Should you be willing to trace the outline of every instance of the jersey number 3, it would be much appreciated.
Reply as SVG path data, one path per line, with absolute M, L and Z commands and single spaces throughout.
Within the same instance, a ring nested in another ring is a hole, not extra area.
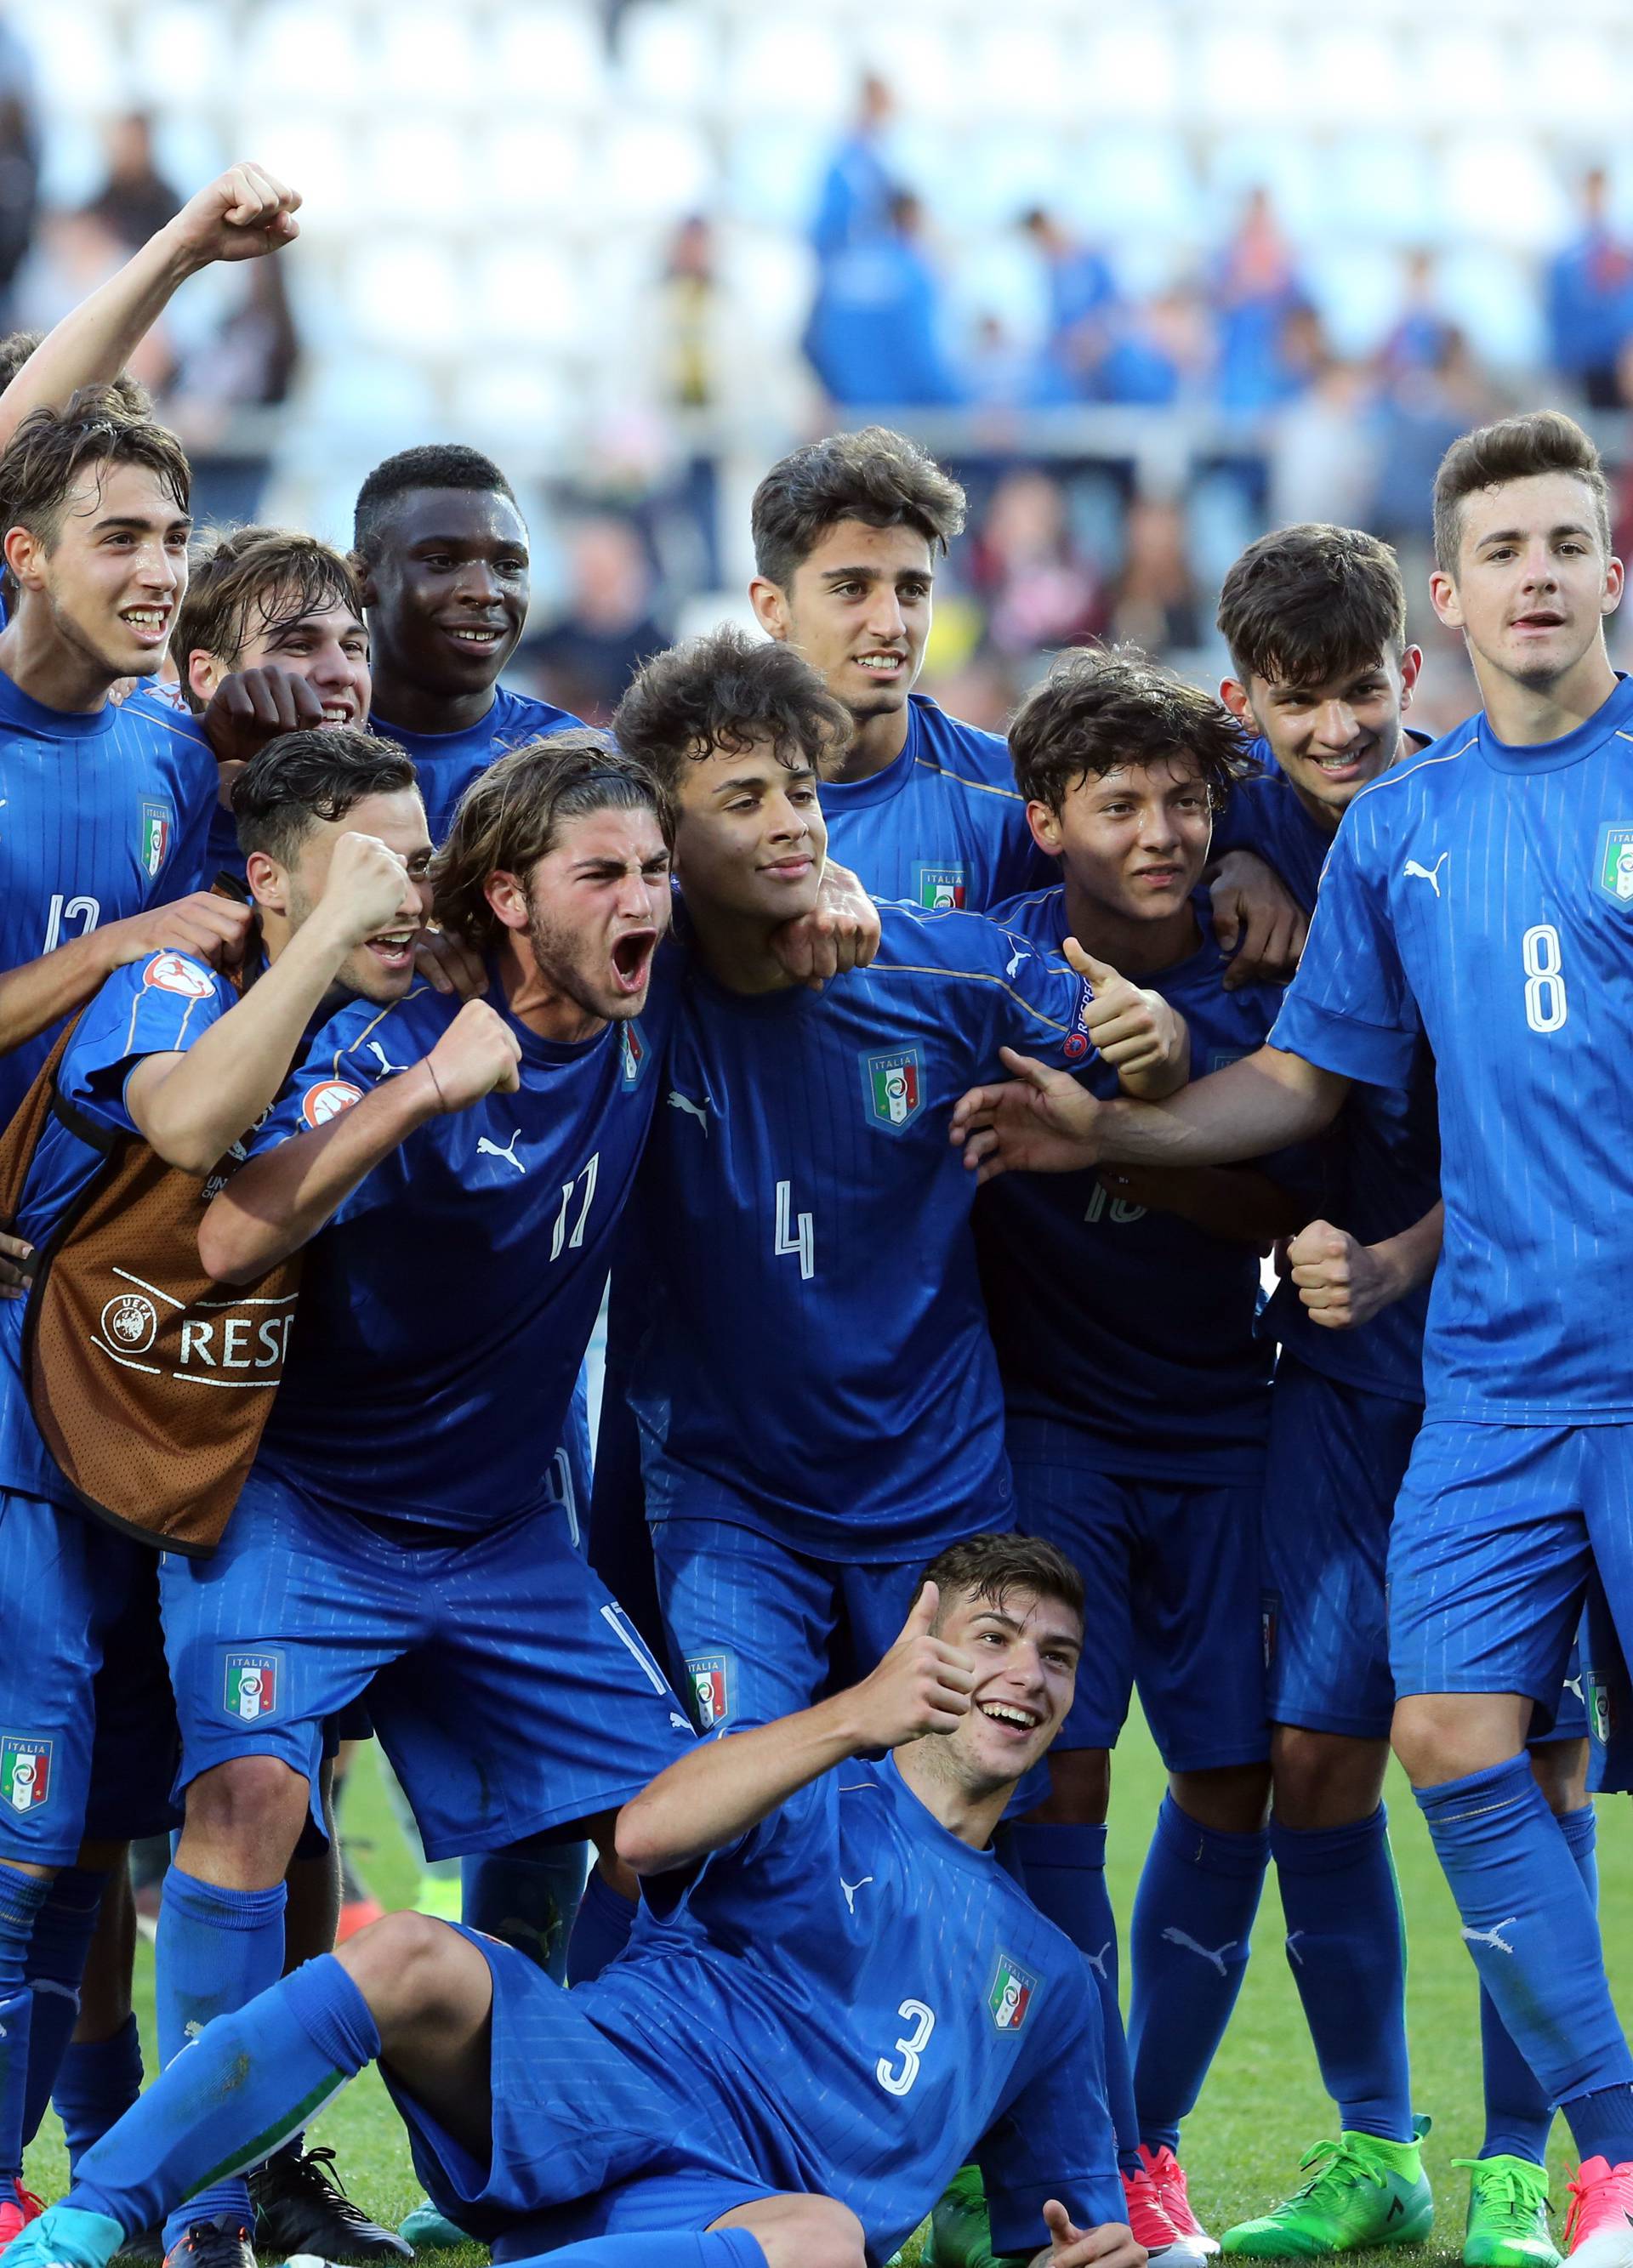
M 1522 960 L 1526 978 L 1524 998 L 1526 1023 L 1533 1031 L 1546 1035 L 1560 1029 L 1568 1019 L 1568 1004 L 1558 930 L 1551 924 L 1539 924 L 1526 930 L 1522 939 Z
M 923 2053 L 936 2023 L 935 2013 L 925 2003 L 916 1999 L 907 1999 L 899 2005 L 898 2016 L 911 2020 L 913 2029 L 895 2043 L 895 2051 L 901 2058 L 901 2069 L 893 2069 L 890 2058 L 880 2057 L 876 2066 L 876 2076 L 880 2086 L 893 2095 L 905 2096 L 913 2088 L 920 2071 Z

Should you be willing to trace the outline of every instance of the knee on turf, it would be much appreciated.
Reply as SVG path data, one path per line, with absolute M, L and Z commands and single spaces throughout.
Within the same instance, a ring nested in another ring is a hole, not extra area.
M 186 1790 L 187 1836 L 258 1859 L 270 1884 L 281 1879 L 308 1815 L 309 1791 L 307 1780 L 277 1756 L 259 1755 L 233 1758 L 199 1775 Z

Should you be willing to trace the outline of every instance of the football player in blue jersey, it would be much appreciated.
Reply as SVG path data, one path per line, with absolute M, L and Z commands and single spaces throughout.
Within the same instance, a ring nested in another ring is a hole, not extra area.
M 824 852 L 821 776 L 846 741 L 849 718 L 791 647 L 724 630 L 656 658 L 639 673 L 614 719 L 620 745 L 647 761 L 674 800 L 685 946 L 659 975 L 677 992 L 676 1024 L 631 1234 L 647 1328 L 632 1378 L 666 1634 L 706 1727 L 774 1715 L 813 1698 L 834 1675 L 872 1666 L 896 1630 L 925 1550 L 1012 1516 L 1001 1391 L 977 1278 L 968 1189 L 945 1148 L 945 1115 L 967 1066 L 1023 1031 L 1066 1063 L 1098 1050 L 1132 1086 L 1167 1093 L 1184 1075 L 1184 1026 L 1164 1002 L 1097 962 L 1074 968 L 977 915 L 884 904 L 876 960 L 819 994 L 792 984 L 768 947 L 779 923 L 813 904 Z
M 647 1905 L 628 1955 L 596 1981 L 565 1993 L 507 1947 L 419 1915 L 396 1914 L 213 2024 L 88 2158 L 72 2193 L 22 2239 L 22 2267 L 104 2268 L 123 2232 L 267 2145 L 377 2058 L 438 2200 L 512 2263 L 543 2253 L 563 2268 L 863 2268 L 900 2243 L 967 2152 L 983 2164 L 1004 2262 L 1029 2268 L 1137 2268 L 1143 2256 L 1122 2224 L 1101 2072 L 1098 2002 L 1077 1949 L 1036 1911 L 994 1858 L 990 1839 L 1008 1801 L 1063 1724 L 1083 1644 L 1083 1583 L 1061 1554 L 1030 1538 L 975 1535 L 938 1557 L 885 1659 L 860 1683 L 794 1715 L 698 1746 L 623 1808 L 618 1844 L 644 1881 Z
M 13 1641 L 1 1668 L 0 1720 L 36 1766 L 34 1800 L 5 1808 L 0 1860 L 0 2163 L 12 2186 L 0 2197 L 0 2233 L 26 2210 L 13 2178 L 47 2096 L 74 2016 L 77 1986 L 105 1881 L 130 1837 L 168 1829 L 175 1731 L 159 1641 L 154 1557 L 138 1543 L 91 1521 L 50 1460 L 27 1403 L 22 1373 L 23 1309 L 0 1308 L 0 1576 L 11 1605 Z M 392 746 L 354 733 L 294 736 L 259 758 L 249 785 L 277 818 L 287 870 L 270 889 L 264 833 L 249 836 L 269 972 L 243 995 L 198 957 L 174 948 L 153 952 L 113 971 L 83 1013 L 57 1076 L 58 1089 L 84 1118 L 143 1138 L 166 1161 L 203 1180 L 268 1106 L 323 1004 L 350 991 L 383 999 L 407 987 L 412 967 L 381 965 L 380 936 L 411 937 L 428 907 L 430 844 L 410 762 Z M 49 1122 L 25 1183 L 17 1226 L 36 1245 L 48 1238 L 101 1160 L 67 1123 Z M 355 2251 L 403 2250 L 353 2211 L 341 2234 Z M 133 2021 L 109 2057 L 140 2072 Z
M 9 1117 L 48 1051 L 51 1030 L 116 967 L 166 945 L 213 954 L 240 945 L 248 917 L 243 909 L 196 894 L 215 792 L 214 764 L 168 709 L 136 694 L 116 706 L 107 694 L 121 678 L 150 676 L 159 666 L 187 573 L 188 467 L 175 438 L 147 421 L 131 418 L 108 394 L 78 393 L 63 411 L 34 411 L 0 458 L 0 520 L 15 602 L 0 639 L 0 748 L 4 748 L 6 805 L 0 855 L 0 1116 Z
M 1247 1157 L 1329 1124 L 1352 1082 L 1398 1086 L 1425 1035 L 1436 1061 L 1446 1225 L 1424 1345 L 1426 1411 L 1392 1523 L 1388 1565 L 1393 1744 L 1415 1786 L 1482 1982 L 1548 2099 L 1563 2108 L 1582 2155 L 1565 2239 L 1579 2268 L 1624 2268 L 1633 2258 L 1633 2064 L 1606 1984 L 1586 1847 L 1571 1844 L 1532 1774 L 1523 1744 L 1552 1714 L 1590 1580 L 1601 1583 L 1625 1653 L 1633 1636 L 1633 1492 L 1627 1450 L 1633 1392 L 1616 1288 L 1632 1264 L 1633 1191 L 1622 1132 L 1633 1109 L 1629 1051 L 1608 1039 L 1633 961 L 1633 819 L 1624 753 L 1633 743 L 1633 688 L 1610 667 L 1603 624 L 1622 596 L 1622 566 L 1610 549 L 1607 487 L 1592 444 L 1568 417 L 1542 411 L 1482 429 L 1452 446 L 1436 479 L 1434 604 L 1467 642 L 1486 707 L 1417 759 L 1393 767 L 1353 803 L 1329 851 L 1310 943 L 1268 1048 L 1158 1108 L 1098 1101 L 1038 1067 L 1012 1087 L 966 1097 L 954 1126 L 983 1170 L 1117 1155 L 1149 1165 Z
M 1275 1803 L 1270 1825 L 1295 1980 L 1341 2124 L 1340 2143 L 1297 2195 L 1225 2238 L 1227 2250 L 1275 2254 L 1296 2236 L 1300 2252 L 1410 2240 L 1411 2215 L 1389 2218 L 1401 2148 L 1414 2143 L 1405 2015 L 1405 1949 L 1381 1795 L 1394 1691 L 1389 1673 L 1385 1577 L 1390 1518 L 1422 1414 L 1422 1330 L 1440 1234 L 1438 1151 L 1432 1066 L 1424 1043 L 1400 1089 L 1356 1085 L 1329 1140 L 1330 1218 L 1309 1224 L 1289 1248 L 1289 1278 L 1267 1319 L 1280 1340 L 1263 1526 Z M 1306 916 L 1341 816 L 1369 782 L 1429 745 L 1404 724 L 1422 656 L 1407 637 L 1405 594 L 1393 552 L 1361 530 L 1309 525 L 1279 529 L 1252 544 L 1224 578 L 1218 619 L 1233 661 L 1222 696 L 1256 739 L 1265 770 L 1234 799 L 1216 836 L 1254 850 L 1282 874 Z M 1482 1989 L 1480 2006 L 1488 2131 L 1471 2171 L 1466 2268 L 1520 2268 L 1551 2257 L 1544 2161 L 1552 2108 Z M 1551 1734 L 1532 1743 L 1533 1765 L 1568 1838 L 1592 1845 L 1595 1815 L 1585 1794 L 1585 1710 L 1568 1680 Z M 1349 2178 L 1353 2161 L 1380 2163 L 1384 2184 Z
M 975 1216 L 983 1284 L 1004 1390 L 1018 1526 L 1062 1548 L 1084 1576 L 1093 1604 L 1072 1717 L 1051 1758 L 1051 1795 L 1016 1834 L 1028 1888 L 1090 1959 L 1100 1979 L 1129 2223 L 1153 2257 L 1199 2257 L 1204 2243 L 1177 2156 L 1179 2121 L 1193 2106 L 1241 1985 L 1265 1868 L 1269 1743 L 1260 1640 L 1259 1518 L 1274 1350 L 1258 1331 L 1260 1255 L 1309 1219 L 1318 1194 L 1312 1160 L 1186 1174 L 1016 1176 L 984 1193 Z M 1059 954 L 1068 939 L 1156 990 L 1186 1021 L 1199 1071 L 1252 1052 L 1268 1035 L 1282 996 L 1274 985 L 1223 989 L 1224 961 L 1202 882 L 1214 819 L 1247 767 L 1245 741 L 1225 709 L 1130 650 L 1063 654 L 1014 717 L 1009 744 L 1034 835 L 1060 878 L 1053 888 L 1001 902 L 992 919 L 1042 954 Z M 1135 1683 L 1171 1776 L 1134 1910 L 1130 2084 L 1117 1997 L 1117 1934 L 1104 1876 L 1110 1761 Z M 951 2268 L 945 2213 L 938 2223 L 937 2268 Z M 1114 1071 L 1080 1073 L 1101 1094 L 1116 1092 Z
M 923 662 L 937 561 L 964 525 L 964 491 L 907 437 L 874 427 L 827 438 L 798 449 L 767 472 L 753 497 L 751 524 L 757 572 L 749 594 L 760 623 L 772 637 L 790 643 L 818 673 L 853 719 L 851 741 L 823 793 L 831 847 L 878 897 L 906 899 L 926 909 L 983 908 L 1046 875 L 1027 828 L 1001 737 L 955 720 L 913 688 Z

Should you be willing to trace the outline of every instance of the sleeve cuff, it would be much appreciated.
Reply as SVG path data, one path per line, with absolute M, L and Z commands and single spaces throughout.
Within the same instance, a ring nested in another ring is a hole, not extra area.
M 1290 996 L 1285 1000 L 1268 1037 L 1268 1046 L 1299 1056 L 1321 1069 L 1369 1085 L 1390 1089 L 1405 1086 L 1412 1071 L 1420 1035 L 1415 1027 L 1407 1032 L 1334 1015 L 1309 1000 Z

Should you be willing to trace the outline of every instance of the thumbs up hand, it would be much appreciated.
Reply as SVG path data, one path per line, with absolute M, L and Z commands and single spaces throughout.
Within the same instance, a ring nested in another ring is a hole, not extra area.
M 1092 997 L 1085 1025 L 1087 1035 L 1103 1061 L 1113 1067 L 1125 1091 L 1148 1100 L 1160 1099 L 1184 1085 L 1189 1070 L 1189 1035 L 1183 1019 L 1157 991 L 1142 990 L 1068 937 L 1063 948 L 1069 966 L 1089 984 Z
M 866 1746 L 895 1747 L 932 1733 L 950 1733 L 969 1712 L 976 1668 L 969 1652 L 937 1638 L 932 1630 L 940 1605 L 936 1585 L 926 1582 L 894 1646 L 854 1692 Z

